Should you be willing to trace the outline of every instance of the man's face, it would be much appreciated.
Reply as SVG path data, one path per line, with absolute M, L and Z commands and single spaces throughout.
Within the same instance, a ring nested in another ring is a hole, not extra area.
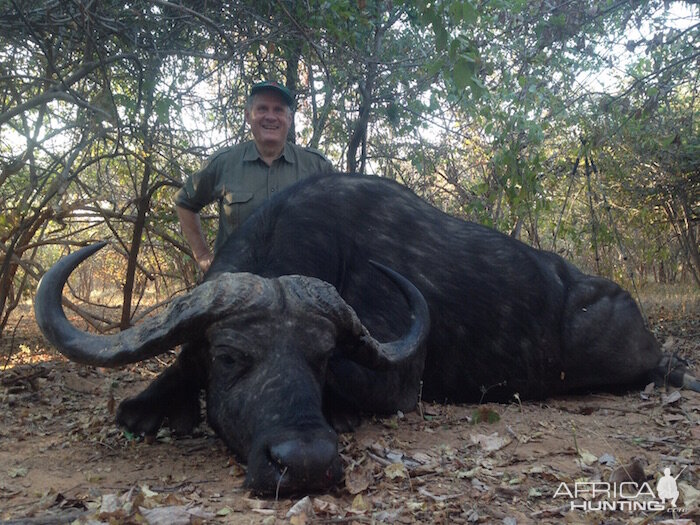
M 245 114 L 246 120 L 250 126 L 256 144 L 260 147 L 268 148 L 275 147 L 283 148 L 287 135 L 292 123 L 291 110 L 282 97 L 273 91 L 264 91 L 255 95 L 251 107 L 246 109 Z

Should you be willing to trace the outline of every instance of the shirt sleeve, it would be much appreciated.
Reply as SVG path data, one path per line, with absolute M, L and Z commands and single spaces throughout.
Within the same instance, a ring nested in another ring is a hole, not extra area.
M 175 200 L 176 205 L 194 212 L 198 212 L 206 206 L 219 198 L 215 191 L 218 177 L 218 156 L 210 160 L 203 169 L 187 177 L 182 188 L 176 193 Z
M 313 160 L 313 164 L 308 167 L 308 171 L 313 174 L 321 174 L 336 173 L 337 171 L 332 164 L 324 154 L 320 151 L 316 149 L 310 148 L 305 148 L 311 155 Z
M 331 162 L 324 156 L 321 164 L 322 172 L 325 173 L 336 173 L 337 171 Z

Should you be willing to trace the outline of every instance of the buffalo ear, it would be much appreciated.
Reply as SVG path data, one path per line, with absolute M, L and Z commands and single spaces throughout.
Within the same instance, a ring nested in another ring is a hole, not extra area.
M 375 339 L 361 321 L 353 309 L 343 301 L 345 307 L 337 317 L 337 324 L 340 330 L 340 340 L 345 342 L 342 352 L 346 357 L 358 363 L 371 369 L 389 371 L 393 369 L 411 366 L 416 360 L 423 361 L 425 356 L 425 350 L 430 329 L 430 318 L 428 306 L 421 292 L 407 279 L 397 272 L 377 262 L 369 261 L 375 266 L 395 284 L 404 296 L 408 305 L 411 324 L 407 332 L 397 340 L 383 343 Z
M 412 411 L 418 402 L 424 365 L 424 351 L 420 351 L 413 361 L 405 361 L 389 370 L 378 370 L 368 368 L 350 358 L 335 355 L 329 362 L 326 377 L 326 388 L 337 400 L 336 405 L 354 410 L 360 413 L 392 414 L 399 410 L 406 412 Z
M 406 299 L 410 310 L 411 324 L 407 332 L 398 340 L 386 343 L 378 342 L 361 322 L 350 305 L 337 314 L 339 330 L 338 347 L 329 361 L 326 382 L 327 389 L 345 405 L 361 412 L 393 413 L 398 410 L 409 411 L 414 409 L 418 400 L 425 361 L 430 324 L 428 306 L 422 294 L 411 282 L 396 272 L 380 264 L 372 262 L 396 284 Z

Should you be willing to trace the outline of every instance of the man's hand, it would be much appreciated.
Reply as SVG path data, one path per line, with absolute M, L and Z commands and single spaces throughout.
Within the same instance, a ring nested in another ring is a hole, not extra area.
M 196 261 L 200 268 L 205 272 L 209 269 L 214 257 L 204 237 L 201 227 L 200 217 L 198 213 L 193 212 L 177 205 L 176 210 L 180 223 L 183 235 L 189 244 Z
M 195 259 L 197 263 L 203 272 L 206 273 L 209 268 L 210 267 L 214 257 L 212 253 L 209 252 L 200 257 L 195 255 Z

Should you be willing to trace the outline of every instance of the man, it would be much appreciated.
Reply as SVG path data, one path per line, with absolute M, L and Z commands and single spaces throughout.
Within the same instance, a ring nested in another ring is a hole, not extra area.
M 254 140 L 221 150 L 212 156 L 204 169 L 188 177 L 175 199 L 177 213 L 183 233 L 192 250 L 196 261 L 204 272 L 208 269 L 214 257 L 202 232 L 199 212 L 203 207 L 218 199 L 219 205 L 219 227 L 214 249 L 214 253 L 220 248 L 228 236 L 263 202 L 284 188 L 302 179 L 318 173 L 335 171 L 332 165 L 320 152 L 295 145 L 286 141 L 292 122 L 293 95 L 287 88 L 275 82 L 266 81 L 253 85 L 245 109 L 245 119 L 251 130 Z

